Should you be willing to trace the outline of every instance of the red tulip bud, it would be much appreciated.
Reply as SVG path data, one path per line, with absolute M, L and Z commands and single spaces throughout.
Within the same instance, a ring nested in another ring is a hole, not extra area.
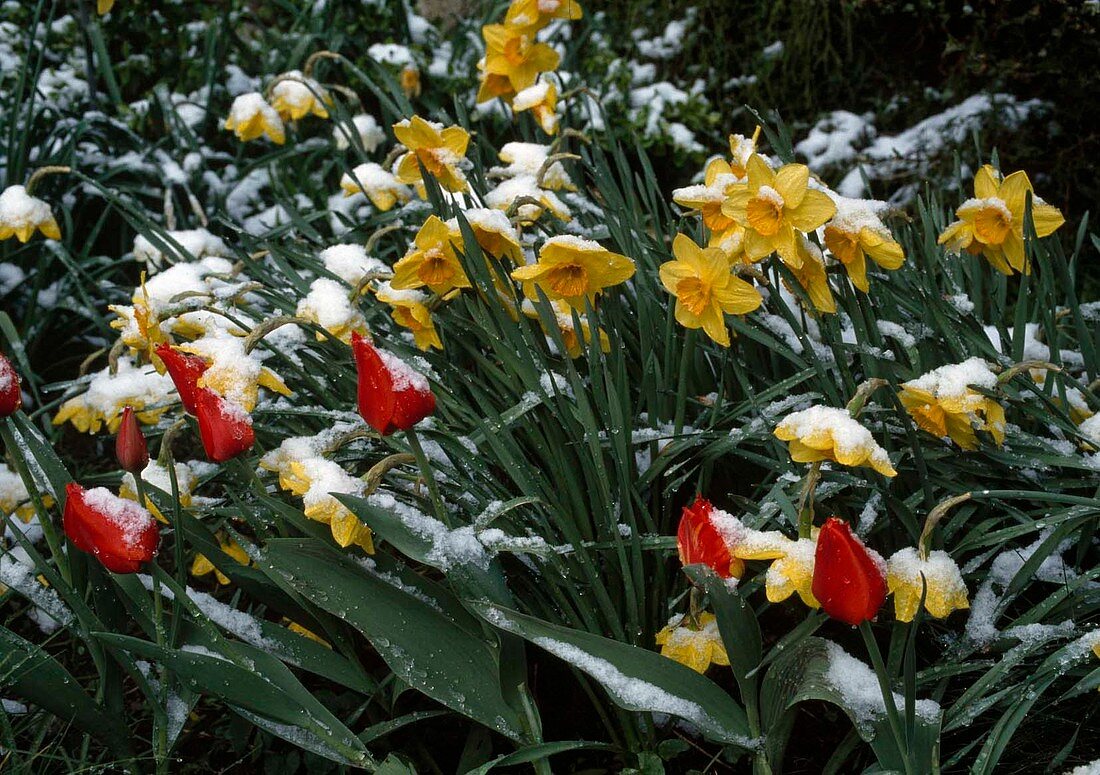
M 156 348 L 156 352 L 163 362 L 179 394 L 185 411 L 192 415 L 196 415 L 196 406 L 197 396 L 200 390 L 197 384 L 197 380 L 208 368 L 206 362 L 200 357 L 182 352 L 173 348 L 166 343 L 162 343 Z
M 828 519 L 820 530 L 817 541 L 812 587 L 813 594 L 828 615 L 854 626 L 874 618 L 884 601 L 887 591 L 885 568 L 881 558 L 867 549 L 860 539 L 854 535 L 846 522 L 833 517 Z
M 370 341 L 357 333 L 352 333 L 352 346 L 358 374 L 358 411 L 365 421 L 384 436 L 399 430 L 408 430 L 435 410 L 435 398 L 425 378 L 391 353 L 375 347 Z
M 8 417 L 20 409 L 22 402 L 19 378 L 10 360 L 0 353 L 0 419 Z
M 121 423 L 116 438 L 116 457 L 122 469 L 129 472 L 135 476 L 139 476 L 149 462 L 149 457 L 146 441 L 132 407 L 127 405 L 123 411 Z
M 64 531 L 76 548 L 95 555 L 106 569 L 116 573 L 136 573 L 143 564 L 152 560 L 156 552 L 160 530 L 150 512 L 135 502 L 118 497 L 103 487 L 86 490 L 75 482 L 66 485 L 66 499 L 63 517 Z
M 703 496 L 699 495 L 691 506 L 684 507 L 679 525 L 677 536 L 677 544 L 680 560 L 683 565 L 704 564 L 710 567 L 722 578 L 741 575 L 744 568 L 744 562 L 732 556 L 729 544 L 715 521 L 715 517 L 725 513 L 714 509 L 713 505 Z
M 220 396 L 210 389 L 201 388 L 196 391 L 195 415 L 198 421 L 200 436 L 207 456 L 211 461 L 220 463 L 235 457 L 250 449 L 254 442 L 254 435 L 251 416 L 236 404 Z

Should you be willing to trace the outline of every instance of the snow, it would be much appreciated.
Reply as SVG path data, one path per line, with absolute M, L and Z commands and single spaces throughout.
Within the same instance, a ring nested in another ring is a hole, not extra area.
M 974 357 L 961 363 L 945 365 L 929 372 L 914 380 L 904 383 L 904 386 L 928 392 L 938 399 L 961 399 L 975 394 L 969 386 L 974 385 L 989 390 L 997 386 L 997 375 L 992 372 L 987 362 L 980 358 Z
M 60 625 L 69 626 L 74 620 L 72 613 L 54 590 L 42 584 L 37 578 L 39 574 L 32 559 L 22 547 L 16 547 L 0 553 L 0 584 L 11 588 L 34 604 L 36 612 L 35 620 L 47 635 Z
M 316 323 L 330 332 L 343 331 L 359 328 L 365 328 L 365 322 L 358 308 L 351 302 L 347 288 L 338 282 L 327 278 L 318 278 L 312 282 L 308 294 L 299 301 L 296 311 L 297 316 Z
M 770 202 L 778 208 L 783 208 L 785 204 L 783 197 L 777 190 L 772 187 L 767 185 L 762 185 L 755 194 L 755 197 Z
M 134 241 L 133 251 L 135 260 L 144 262 L 151 267 L 159 268 L 166 263 L 173 263 L 198 260 L 210 256 L 229 256 L 229 251 L 223 240 L 205 229 L 167 231 L 167 237 L 178 244 L 182 250 L 175 248 L 169 240 L 164 240 L 168 246 L 166 252 L 155 246 L 145 235 L 139 234 Z
M 368 255 L 364 247 L 356 244 L 337 244 L 324 249 L 319 256 L 326 269 L 353 287 L 357 286 L 367 274 L 388 274 L 392 273 L 388 266 L 378 259 Z
M 518 92 L 513 99 L 512 105 L 514 111 L 524 111 L 543 103 L 546 99 L 551 86 L 550 82 L 544 80 Z
M 398 391 L 410 389 L 421 393 L 430 392 L 430 386 L 426 377 L 407 363 L 388 351 L 380 348 L 375 348 L 389 374 L 393 383 L 393 390 Z
M 228 121 L 235 125 L 245 124 L 257 115 L 261 115 L 265 123 L 275 126 L 282 126 L 282 121 L 277 112 L 264 98 L 259 92 L 252 92 L 237 96 L 231 105 L 228 117 Z
M 1100 448 L 1100 413 L 1097 413 L 1087 419 L 1078 426 L 1078 431 L 1096 446 Z
M 823 406 L 814 406 L 786 416 L 777 426 L 799 439 L 825 432 L 829 434 L 839 456 L 866 451 L 871 459 L 888 461 L 885 450 L 880 447 L 867 429 L 851 416 L 847 409 Z
M 867 725 L 883 718 L 887 712 L 885 701 L 876 675 L 868 665 L 850 655 L 838 644 L 827 641 L 826 646 L 828 654 L 829 664 L 825 679 L 840 695 L 846 708 L 851 712 L 859 724 Z M 915 704 L 916 715 L 925 722 L 934 722 L 940 717 L 941 711 L 939 704 L 932 700 L 917 700 Z M 899 712 L 903 712 L 906 698 L 892 692 L 892 699 Z
M 489 558 L 472 525 L 449 530 L 441 521 L 424 514 L 417 509 L 401 502 L 388 493 L 376 492 L 368 496 L 368 501 L 377 508 L 387 511 L 400 520 L 405 527 L 421 538 L 430 542 L 431 547 L 425 559 L 430 564 L 445 572 L 457 567 L 468 564 L 487 569 L 489 564 Z
M 407 46 L 391 43 L 377 43 L 372 45 L 367 49 L 367 53 L 370 58 L 380 63 L 397 66 L 415 65 L 415 60 L 411 51 Z
M 0 225 L 17 230 L 26 227 L 36 227 L 40 224 L 50 221 L 53 217 L 49 205 L 41 199 L 29 195 L 23 185 L 13 185 L 5 189 L 0 195 Z
M 353 129 L 366 153 L 372 153 L 385 141 L 386 137 L 384 130 L 380 127 L 374 116 L 367 114 L 358 114 L 351 119 Z M 333 130 L 333 136 L 338 150 L 346 150 L 351 146 L 350 137 L 351 129 L 344 123 L 337 123 Z
M 807 159 L 807 164 L 813 169 L 850 164 L 858 154 L 857 148 L 861 147 L 875 135 L 875 130 L 871 123 L 874 115 L 870 113 L 859 115 L 843 110 L 837 110 L 820 119 L 811 129 L 807 137 L 795 145 L 794 150 Z

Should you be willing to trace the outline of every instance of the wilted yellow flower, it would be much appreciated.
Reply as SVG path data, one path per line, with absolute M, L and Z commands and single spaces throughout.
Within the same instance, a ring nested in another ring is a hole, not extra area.
M 700 613 L 693 622 L 690 616 L 676 616 L 655 636 L 656 645 L 661 646 L 661 654 L 690 668 L 699 673 L 705 673 L 711 664 L 722 666 L 729 666 L 729 659 L 717 625 L 716 617 L 710 613 Z
M 430 309 L 426 306 L 427 294 L 416 290 L 396 290 L 388 283 L 382 283 L 376 292 L 376 299 L 391 306 L 391 316 L 397 324 L 410 330 L 419 349 L 426 350 L 434 348 L 442 350 L 443 346 L 434 324 Z
M 283 121 L 298 120 L 312 114 L 322 118 L 328 118 L 329 114 L 326 105 L 333 101 L 326 90 L 314 80 L 306 77 L 299 71 L 293 70 L 281 75 L 270 90 L 270 103 Z
M 774 435 L 781 440 L 789 442 L 789 451 L 793 461 L 798 462 L 834 461 L 847 466 L 868 466 L 887 477 L 894 477 L 896 473 L 885 450 L 877 444 L 869 431 L 855 419 L 846 409 L 826 406 L 814 406 L 786 416 L 775 428 Z
M 558 54 L 550 45 L 536 41 L 535 31 L 528 28 L 505 24 L 492 24 L 483 26 L 482 30 L 486 45 L 484 68 L 485 73 L 507 77 L 515 90 L 519 92 L 534 84 L 540 73 L 555 70 L 561 60 Z
M 566 302 L 559 300 L 551 301 L 557 329 L 569 357 L 576 358 L 583 356 L 592 337 L 592 329 L 586 315 L 579 313 L 580 333 L 576 329 L 573 316 L 574 311 Z M 524 316 L 542 321 L 535 306 L 529 301 L 524 301 L 522 308 Z M 610 352 L 610 341 L 605 331 L 598 328 L 597 332 L 600 349 L 604 352 Z
M 412 98 L 419 97 L 422 91 L 421 76 L 420 71 L 416 66 L 408 65 L 403 68 L 400 74 L 399 79 L 400 86 L 407 97 Z
M 582 18 L 584 12 L 577 0 L 513 0 L 506 14 L 505 24 L 517 27 L 529 27 L 535 30 L 543 28 L 554 19 L 573 20 Z
M 373 161 L 356 166 L 353 170 L 342 177 L 341 186 L 347 198 L 361 192 L 369 198 L 374 207 L 383 212 L 390 210 L 396 203 L 409 201 L 413 192 L 392 174 Z
M 348 475 L 337 463 L 318 457 L 312 457 L 304 460 L 291 460 L 286 468 L 280 471 L 279 483 L 282 488 L 303 498 L 304 513 L 307 518 L 329 525 L 334 540 L 342 547 L 356 545 L 373 554 L 372 532 L 351 511 L 332 496 L 333 492 L 356 494 L 362 492 L 362 481 Z
M 958 566 L 946 552 L 939 550 L 929 552 L 927 559 L 922 559 L 916 547 L 908 547 L 897 552 L 887 560 L 887 582 L 889 591 L 894 594 L 895 614 L 898 621 L 911 622 L 920 606 L 921 596 L 925 593 L 925 608 L 935 618 L 946 618 L 952 611 L 969 608 L 967 589 Z
M 562 235 L 549 238 L 540 249 L 537 263 L 519 267 L 511 273 L 514 280 L 534 282 L 551 300 L 562 299 L 572 307 L 584 309 L 585 299 L 594 304 L 596 295 L 604 289 L 621 283 L 632 277 L 635 271 L 634 260 L 610 251 L 595 242 L 570 235 Z
M 984 360 L 975 357 L 958 364 L 947 365 L 933 370 L 914 380 L 904 383 L 898 397 L 919 427 L 939 438 L 950 437 L 963 449 L 974 450 L 979 445 L 974 427 L 990 433 L 998 445 L 1004 442 L 1005 416 L 1003 407 L 996 401 L 973 389 L 971 384 L 990 391 L 997 385 L 997 377 Z
M 516 94 L 513 100 L 512 107 L 516 113 L 531 110 L 536 121 L 545 133 L 552 135 L 557 132 L 559 120 L 556 110 L 558 95 L 557 90 L 554 84 L 544 80 L 529 87 Z
M 29 194 L 23 185 L 13 185 L 5 189 L 0 195 L 0 240 L 5 240 L 14 236 L 22 243 L 27 243 L 37 229 L 47 239 L 60 240 L 61 236 L 59 227 L 48 204 L 44 201 Z
M 1030 268 L 1026 263 L 1023 231 L 1027 193 L 1032 193 L 1032 218 L 1037 236 L 1044 237 L 1052 233 L 1064 223 L 1064 218 L 1058 209 L 1034 195 L 1032 186 L 1025 172 L 1017 171 L 1002 179 L 1000 172 L 990 165 L 984 165 L 974 177 L 975 197 L 966 201 L 955 213 L 959 219 L 948 226 L 940 236 L 938 242 L 953 252 L 967 251 L 973 254 L 981 253 L 1000 272 L 1010 276 L 1014 271 L 1028 273 Z
M 195 555 L 190 571 L 191 575 L 198 577 L 214 573 L 218 585 L 227 585 L 231 583 L 230 579 L 221 571 L 204 555 L 200 553 Z M 220 550 L 238 563 L 244 566 L 250 565 L 251 561 L 244 549 L 232 537 L 227 537 L 219 533 L 218 540 Z
M 869 204 L 861 200 L 842 200 L 836 216 L 826 225 L 824 232 L 825 245 L 837 260 L 843 264 L 854 286 L 865 293 L 869 290 L 866 272 L 866 256 L 870 256 L 881 267 L 888 270 L 897 270 L 905 260 L 904 251 Z
M 461 250 L 463 243 L 461 235 L 456 229 L 452 229 L 436 216 L 432 214 L 419 230 L 409 251 L 394 266 L 394 275 L 391 281 L 392 288 L 399 290 L 415 289 L 426 286 L 439 295 L 443 295 L 455 288 L 470 288 L 471 284 L 457 256 L 457 250 Z
M 285 141 L 285 126 L 277 111 L 265 101 L 261 94 L 253 92 L 240 95 L 235 98 L 225 123 L 225 129 L 233 131 L 240 140 L 246 142 L 266 135 L 273 142 L 281 146 Z
M 549 187 L 549 175 L 545 179 L 548 184 L 545 188 L 540 186 L 535 174 L 522 174 L 502 181 L 485 195 L 484 200 L 492 208 L 514 213 L 519 223 L 535 223 L 546 210 L 564 223 L 572 219 L 568 208 Z
M 119 426 L 123 409 L 127 406 L 133 407 L 137 417 L 144 424 L 155 424 L 171 404 L 174 387 L 169 376 L 158 374 L 152 365 L 137 367 L 129 356 L 123 356 L 117 360 L 117 369 L 113 374 L 108 366 L 95 374 L 83 393 L 66 400 L 60 407 L 52 421 L 55 426 L 69 421 L 81 432 L 96 433 L 105 425 L 110 432 L 116 432 Z
M 190 467 L 184 463 L 174 464 L 177 491 L 180 505 L 185 508 L 191 505 L 195 483 L 195 477 Z M 147 464 L 141 475 L 143 481 L 157 488 L 171 496 L 173 491 L 171 477 L 167 468 L 154 459 Z M 135 479 L 131 473 L 125 473 L 120 484 L 119 497 L 133 501 L 138 501 Z M 168 520 L 147 492 L 143 506 L 159 521 L 168 525 Z
M 829 285 L 823 256 L 819 247 L 802 234 L 797 234 L 796 239 L 796 248 L 801 261 L 797 267 L 793 266 L 788 267 L 817 310 L 831 315 L 836 312 L 835 299 Z
M 746 165 L 747 183 L 733 188 L 722 207 L 724 213 L 745 227 L 744 250 L 750 260 L 757 261 L 776 251 L 789 266 L 800 267 L 801 257 L 797 245 L 796 232 L 810 232 L 821 226 L 835 214 L 836 206 L 826 193 L 808 187 L 809 171 L 804 164 L 787 164 L 774 172 L 760 155 L 753 153 Z
M 142 285 L 136 290 L 132 298 L 133 306 L 117 305 L 109 305 L 109 309 L 117 314 L 119 318 L 110 322 L 110 327 L 120 331 L 121 341 L 135 353 L 142 352 L 155 364 L 159 364 L 159 359 L 154 358 L 155 348 L 169 339 L 162 329 L 157 313 L 153 308 L 146 290 L 143 273 Z
M 747 314 L 760 306 L 762 298 L 758 291 L 750 284 L 732 274 L 726 256 L 718 248 L 702 248 L 684 234 L 678 234 L 672 243 L 675 260 L 663 263 L 659 269 L 660 279 L 667 291 L 676 297 L 675 314 L 677 321 L 686 328 L 693 329 L 702 328 L 708 336 L 720 345 L 728 347 L 730 342 L 724 316 L 728 314 Z
M 469 140 L 469 134 L 459 126 L 444 127 L 440 124 L 427 121 L 417 115 L 392 125 L 395 136 L 409 151 L 400 158 L 396 168 L 396 177 L 401 183 L 415 184 L 422 198 L 424 194 L 421 167 L 434 177 L 444 189 L 454 192 L 466 191 L 468 184 L 460 166 L 464 159 Z

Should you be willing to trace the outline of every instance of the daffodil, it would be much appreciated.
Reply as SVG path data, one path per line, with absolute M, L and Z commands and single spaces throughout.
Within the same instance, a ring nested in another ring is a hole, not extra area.
M 120 331 L 120 340 L 134 353 L 143 352 L 147 358 L 155 363 L 154 355 L 155 347 L 169 339 L 162 327 L 161 322 L 149 299 L 144 282 L 132 297 L 133 306 L 117 305 L 109 305 L 109 309 L 120 317 L 110 322 L 111 327 Z
M 897 551 L 887 562 L 887 582 L 889 590 L 894 594 L 895 614 L 898 621 L 909 622 L 915 617 L 923 594 L 925 609 L 935 618 L 946 618 L 952 611 L 969 608 L 967 589 L 958 566 L 946 552 L 939 550 L 930 552 L 926 558 L 922 558 L 916 548 L 910 547 Z
M 24 523 L 29 523 L 35 514 L 35 507 L 29 493 L 21 476 L 10 468 L 6 463 L 0 462 L 0 520 L 5 515 L 13 515 L 18 518 Z M 43 505 L 48 508 L 52 506 L 54 502 L 52 497 L 47 494 L 41 494 Z
M 213 573 L 219 585 L 229 585 L 232 581 L 204 555 L 200 553 L 195 555 L 190 571 L 193 576 L 200 577 Z M 218 538 L 219 549 L 240 565 L 247 566 L 251 564 L 251 560 L 244 549 L 233 538 L 225 536 L 219 533 Z
M 849 414 L 846 409 L 826 406 L 815 406 L 787 415 L 775 428 L 774 435 L 781 440 L 789 442 L 789 451 L 793 461 L 802 463 L 826 460 L 840 463 L 847 466 L 868 466 L 887 477 L 894 477 L 896 473 L 885 450 L 877 444 L 869 431 Z
M 296 315 L 317 325 L 344 343 L 350 344 L 352 332 L 365 333 L 367 326 L 362 314 L 356 305 L 350 299 L 348 289 L 336 281 L 328 278 L 318 278 L 311 283 L 310 292 L 297 303 Z M 318 332 L 317 337 L 319 341 L 325 338 L 323 333 Z
M 181 506 L 186 508 L 191 505 L 195 483 L 195 477 L 191 468 L 186 463 L 175 463 L 174 469 L 178 499 Z M 168 469 L 155 460 L 150 460 L 142 472 L 141 477 L 143 481 L 157 488 L 171 496 L 173 492 L 172 477 Z M 125 473 L 120 484 L 119 496 L 125 499 L 138 502 L 136 483 L 132 474 Z M 158 521 L 167 524 L 169 521 L 157 506 L 154 500 L 147 493 L 143 504 Z
M 829 285 L 823 256 L 819 247 L 802 234 L 796 234 L 796 250 L 801 260 L 798 266 L 788 267 L 817 310 L 824 313 L 832 314 L 836 312 L 835 298 Z
M 420 69 L 413 65 L 406 65 L 401 71 L 399 78 L 399 83 L 403 91 L 408 98 L 412 99 L 420 96 L 422 89 Z
M 401 183 L 416 184 L 419 194 L 424 197 L 422 168 L 434 177 L 444 189 L 454 192 L 465 191 L 468 186 L 465 176 L 460 167 L 463 162 L 469 141 L 469 134 L 459 126 L 444 127 L 440 124 L 427 121 L 417 115 L 393 125 L 394 136 L 409 150 L 399 160 L 396 167 L 396 177 Z
M 94 375 L 83 393 L 66 400 L 60 407 L 52 421 L 55 426 L 69 421 L 79 432 L 96 433 L 105 425 L 110 432 L 117 432 L 125 406 L 133 407 L 137 417 L 143 424 L 155 424 L 173 401 L 174 386 L 170 377 L 158 373 L 152 365 L 138 367 L 130 357 L 122 356 L 117 361 L 117 367 L 113 372 L 109 366 Z
M 424 292 L 416 290 L 396 290 L 388 283 L 382 283 L 376 292 L 376 299 L 390 306 L 392 319 L 399 325 L 407 329 L 412 333 L 416 346 L 423 351 L 432 348 L 443 350 L 443 346 L 433 321 L 431 312 L 426 303 L 429 297 Z
M 583 356 L 589 343 L 592 339 L 592 327 L 585 314 L 579 314 L 580 330 L 579 332 L 573 318 L 574 311 L 564 300 L 551 301 L 556 327 L 569 357 L 578 358 Z M 526 317 L 542 321 L 537 310 L 530 300 L 525 300 L 521 308 Z M 604 330 L 598 328 L 597 332 L 599 348 L 605 353 L 610 351 L 610 339 Z
M 551 300 L 562 299 L 574 308 L 583 309 L 586 299 L 593 304 L 597 295 L 605 289 L 628 280 L 636 272 L 633 259 L 610 251 L 595 242 L 570 235 L 548 238 L 539 252 L 537 263 L 519 267 L 511 273 L 514 280 L 534 282 Z
M 542 130 L 549 135 L 557 133 L 559 120 L 556 110 L 558 95 L 556 87 L 553 83 L 544 80 L 520 91 L 513 99 L 512 108 L 517 113 L 530 110 Z
M 705 673 L 711 664 L 722 666 L 729 666 L 729 659 L 717 625 L 716 617 L 710 613 L 700 613 L 694 620 L 689 616 L 675 616 L 655 637 L 656 644 L 661 646 L 661 654 L 690 668 L 699 673 Z
M 1026 273 L 1030 271 L 1026 258 L 1023 232 L 1027 194 L 1032 193 L 1031 213 L 1036 235 L 1040 237 L 1048 236 L 1064 223 L 1064 218 L 1059 210 L 1033 194 L 1032 185 L 1024 171 L 1017 171 L 1003 178 L 998 170 L 990 165 L 984 165 L 975 176 L 974 185 L 975 197 L 964 202 L 956 212 L 958 220 L 949 225 L 940 236 L 938 242 L 957 254 L 965 249 L 968 253 L 984 255 L 994 268 L 1006 275 L 1011 275 L 1013 271 Z
M 478 64 L 478 68 L 481 73 L 476 101 L 479 104 L 498 98 L 510 103 L 517 91 L 508 76 L 494 73 L 488 73 L 484 71 L 484 58 Z
M 274 144 L 282 145 L 285 141 L 285 129 L 283 121 L 276 110 L 266 102 L 262 95 L 255 92 L 240 95 L 234 99 L 225 123 L 225 129 L 233 131 L 240 140 L 247 142 L 266 135 Z
M 280 473 L 280 485 L 283 489 L 303 498 L 304 513 L 307 518 L 329 525 L 334 541 L 343 548 L 352 545 L 360 546 L 369 553 L 373 553 L 372 532 L 349 509 L 334 498 L 331 493 L 361 494 L 363 482 L 347 474 L 337 463 L 318 457 L 290 461 L 288 467 Z
M 975 427 L 990 433 L 997 444 L 1003 443 L 1005 430 L 1005 410 L 998 402 L 975 390 L 972 386 L 990 390 L 997 386 L 997 376 L 981 358 L 972 358 L 961 363 L 948 365 L 933 370 L 916 379 L 904 383 L 898 397 L 912 418 L 920 428 L 940 438 L 949 437 L 963 449 L 974 450 L 978 445 Z
M 198 386 L 208 388 L 239 406 L 246 412 L 251 412 L 256 406 L 260 386 L 280 395 L 289 396 L 293 393 L 273 370 L 262 365 L 258 351 L 244 352 L 244 338 L 223 332 L 218 332 L 180 345 L 179 350 L 203 358 L 209 365 L 198 379 Z
M 110 12 L 115 4 L 115 0 L 97 0 L 97 13 L 100 15 L 104 15 Z
M 659 270 L 660 279 L 666 290 L 676 297 L 675 314 L 678 323 L 689 329 L 702 328 L 711 339 L 727 348 L 731 342 L 724 318 L 725 314 L 747 314 L 760 306 L 763 298 L 753 286 L 732 274 L 729 263 L 722 251 L 716 248 L 701 248 L 686 235 L 678 234 L 673 243 L 674 260 L 662 264 Z
M 502 146 L 498 153 L 499 157 L 507 166 L 492 167 L 490 173 L 505 178 L 528 177 L 535 179 L 541 173 L 541 188 L 553 191 L 577 191 L 576 186 L 560 161 L 554 161 L 544 168 L 551 151 L 551 145 L 513 141 Z
M 357 166 L 341 178 L 341 186 L 345 196 L 349 197 L 361 192 L 367 196 L 375 208 L 383 212 L 390 210 L 395 204 L 408 201 L 412 196 L 411 189 L 399 181 L 395 175 L 373 162 L 368 162 Z
M 516 264 L 521 264 L 523 260 L 523 252 L 516 229 L 501 210 L 481 208 L 472 208 L 463 211 L 463 216 L 467 221 L 480 248 L 487 254 L 500 259 L 506 259 Z M 454 232 L 459 232 L 457 218 L 447 222 L 447 226 Z
M 518 222 L 522 224 L 534 223 L 547 211 L 560 220 L 566 222 L 571 221 L 571 214 L 568 207 L 561 201 L 553 191 L 539 185 L 538 180 L 534 174 L 523 174 L 504 180 L 486 194 L 484 198 L 486 204 L 493 208 L 514 214 Z
M 505 24 L 516 27 L 527 27 L 536 30 L 543 28 L 554 19 L 569 20 L 574 20 L 582 18 L 583 12 L 581 5 L 575 0 L 513 0 L 506 14 Z
M 391 286 L 399 291 L 427 287 L 439 295 L 443 295 L 456 288 L 470 288 L 471 284 L 457 256 L 457 251 L 462 249 L 463 241 L 460 233 L 450 227 L 436 216 L 432 214 L 422 226 L 414 239 L 414 243 L 404 257 L 395 264 Z
M 836 212 L 836 206 L 824 192 L 808 187 L 809 169 L 803 164 L 787 164 L 774 172 L 760 155 L 753 153 L 746 165 L 747 183 L 733 188 L 723 205 L 723 212 L 745 228 L 744 251 L 749 260 L 758 261 L 776 251 L 789 266 L 798 267 L 802 263 L 795 232 L 812 232 L 830 219 Z
M 326 105 L 331 104 L 332 99 L 324 88 L 314 80 L 306 77 L 300 71 L 292 70 L 280 76 L 270 89 L 270 103 L 283 121 L 298 120 L 311 114 L 323 118 L 328 118 L 329 114 Z
M 47 239 L 60 240 L 61 236 L 58 224 L 46 202 L 29 194 L 23 185 L 13 185 L 5 189 L 0 195 L 0 240 L 5 240 L 14 236 L 22 243 L 27 243 L 37 229 Z
M 507 77 L 514 89 L 519 92 L 534 84 L 540 72 L 555 71 L 561 58 L 552 47 L 536 40 L 535 32 L 529 28 L 506 24 L 490 24 L 481 28 L 486 45 L 484 73 Z
M 734 556 L 743 560 L 772 560 L 765 576 L 766 597 L 771 602 L 782 602 L 796 592 L 807 607 L 818 608 L 820 604 L 812 592 L 812 586 L 815 560 L 817 533 L 816 527 L 810 538 L 790 539 L 775 531 L 759 531 L 749 530 L 732 548 Z
M 868 256 L 884 269 L 893 270 L 899 269 L 905 259 L 904 251 L 883 223 L 875 209 L 876 203 L 863 200 L 840 199 L 836 216 L 826 225 L 824 232 L 825 245 L 836 259 L 844 266 L 854 286 L 865 294 L 869 289 L 866 271 L 866 257 Z
M 744 227 L 723 212 L 723 204 L 727 198 L 741 182 L 741 177 L 734 173 L 728 161 L 716 157 L 708 163 L 704 175 L 704 183 L 677 189 L 673 193 L 673 201 L 681 206 L 698 212 L 710 233 L 708 246 L 720 248 L 731 262 L 739 258 L 743 244 Z

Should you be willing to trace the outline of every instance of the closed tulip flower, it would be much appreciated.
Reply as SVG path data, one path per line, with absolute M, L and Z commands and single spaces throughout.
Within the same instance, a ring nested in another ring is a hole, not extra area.
M 854 626 L 873 618 L 884 603 L 887 590 L 886 575 L 881 557 L 866 548 L 860 539 L 853 534 L 847 523 L 834 517 L 827 520 L 820 530 L 817 541 L 812 587 L 813 594 L 825 612 L 834 618 Z
M 233 458 L 249 450 L 255 442 L 251 416 L 240 406 L 208 389 L 200 389 L 197 396 L 194 414 L 198 421 L 200 435 L 207 457 L 214 462 L 221 463 Z
M 425 378 L 389 352 L 376 348 L 367 338 L 353 332 L 352 345 L 358 376 L 358 410 L 363 419 L 381 434 L 388 435 L 397 430 L 408 430 L 435 410 L 435 398 Z
M 739 577 L 744 572 L 744 562 L 732 555 L 730 545 L 741 530 L 740 522 L 722 510 L 716 508 L 700 494 L 691 506 L 684 507 L 677 534 L 677 546 L 682 565 L 702 564 L 707 565 L 721 578 Z
M 163 362 L 179 393 L 185 411 L 193 415 L 196 413 L 196 405 L 198 396 L 201 390 L 197 384 L 199 378 L 208 368 L 206 362 L 200 357 L 187 354 L 173 348 L 166 343 L 159 345 L 156 349 L 156 353 Z
M 149 461 L 149 457 L 146 441 L 132 407 L 127 405 L 123 411 L 121 423 L 116 438 L 116 457 L 122 469 L 136 476 L 145 468 Z
M 10 360 L 4 356 L 0 354 L 0 418 L 4 418 L 13 414 L 21 408 L 22 402 L 19 378 Z
M 149 511 L 136 503 L 119 497 L 102 487 L 87 490 L 74 482 L 66 485 L 66 500 L 63 517 L 63 530 L 76 548 L 95 555 L 105 568 L 114 573 L 135 573 L 155 556 L 159 539 L 159 527 Z

